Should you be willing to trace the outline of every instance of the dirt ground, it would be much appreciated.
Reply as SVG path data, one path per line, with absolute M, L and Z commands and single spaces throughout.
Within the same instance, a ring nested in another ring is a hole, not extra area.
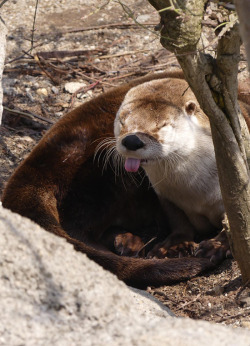
M 160 71 L 178 66 L 174 56 L 162 48 L 154 28 L 158 21 L 158 15 L 146 1 L 127 1 L 124 8 L 116 1 L 76 0 L 72 2 L 64 0 L 44 0 L 39 3 L 33 40 L 32 33 L 35 6 L 36 0 L 13 0 L 6 3 L 1 10 L 1 15 L 9 29 L 7 48 L 6 66 L 3 79 L 4 93 L 4 108 L 3 123 L 0 129 L 0 193 L 13 170 L 27 155 L 49 127 L 72 108 L 114 86 L 136 77 L 152 71 Z M 178 316 L 183 316 L 250 328 L 250 291 L 242 286 L 239 270 L 234 260 L 227 260 L 215 270 L 188 281 L 174 285 L 157 288 L 149 287 L 148 291 L 170 308 Z M 246 76 L 246 65 L 243 57 L 240 66 L 240 75 L 243 80 Z M 133 16 L 142 25 L 136 25 L 129 16 Z

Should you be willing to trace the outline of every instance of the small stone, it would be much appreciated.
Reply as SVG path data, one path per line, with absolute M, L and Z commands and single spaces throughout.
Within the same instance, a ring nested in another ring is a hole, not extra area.
M 245 308 L 246 307 L 250 307 L 250 297 L 244 297 L 240 299 L 239 304 L 240 306 Z
M 80 94 L 80 97 L 78 98 L 83 99 L 88 98 L 93 96 L 93 91 L 92 90 L 88 90 L 86 93 Z
M 31 95 L 30 88 L 26 88 L 25 91 L 26 89 L 26 94 L 30 101 L 33 102 L 35 101 L 32 94 Z
M 214 286 L 210 293 L 212 294 L 210 295 L 216 296 L 220 296 L 224 291 L 224 287 L 220 286 L 221 285 L 217 285 L 215 286 Z
M 78 91 L 78 90 L 87 86 L 87 84 L 82 82 L 81 83 L 79 82 L 70 82 L 66 83 L 64 87 L 65 91 L 66 91 L 71 94 L 72 94 Z
M 55 115 L 56 117 L 60 118 L 63 114 L 63 112 L 56 112 Z
M 241 323 L 241 327 L 247 328 L 250 329 L 250 322 L 248 321 L 242 321 Z
M 7 88 L 12 87 L 17 83 L 17 79 L 11 78 L 5 78 L 5 76 L 2 80 L 2 85 L 4 89 Z
M 20 139 L 21 141 L 34 142 L 34 141 L 31 137 L 27 136 L 22 136 L 24 137 L 20 137 Z
M 48 92 L 46 88 L 40 88 L 38 89 L 37 90 L 37 94 L 41 96 L 48 96 Z
M 37 87 L 38 89 L 39 85 L 37 82 L 37 77 L 32 76 L 28 75 L 26 76 L 25 77 L 26 81 L 33 84 L 34 86 L 34 83 L 37 83 Z
M 59 93 L 59 89 L 57 87 L 53 86 L 52 85 L 51 89 L 54 94 L 58 95 Z
M 12 87 L 10 87 L 4 88 L 6 87 L 3 88 L 3 92 L 5 95 L 12 96 L 16 96 L 18 93 L 17 89 Z

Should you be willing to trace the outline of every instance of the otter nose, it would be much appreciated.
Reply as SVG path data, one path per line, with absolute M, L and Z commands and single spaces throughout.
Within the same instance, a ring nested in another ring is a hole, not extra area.
M 135 151 L 138 149 L 142 148 L 144 145 L 144 143 L 135 135 L 127 135 L 122 141 L 122 145 L 126 147 L 128 150 Z

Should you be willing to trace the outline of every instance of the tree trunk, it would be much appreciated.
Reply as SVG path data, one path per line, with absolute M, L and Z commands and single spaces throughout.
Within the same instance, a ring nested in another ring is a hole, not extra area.
M 236 24 L 219 39 L 216 59 L 206 53 L 202 43 L 201 27 L 204 11 L 204 2 L 200 0 L 167 1 L 163 0 L 148 0 L 160 12 L 162 29 L 161 34 L 161 42 L 164 47 L 175 53 L 184 73 L 185 77 L 194 93 L 201 107 L 210 119 L 220 182 L 223 199 L 230 227 L 230 237 L 232 241 L 232 251 L 240 267 L 244 283 L 250 280 L 250 194 L 249 173 L 247 161 L 247 157 L 250 157 L 249 150 L 249 133 L 241 114 L 237 100 L 237 79 L 240 48 L 240 39 L 238 31 L 238 25 L 235 19 L 231 17 L 231 20 Z
M 248 0 L 235 0 L 236 7 L 240 22 L 240 33 L 246 49 L 247 58 L 248 62 L 248 68 L 250 72 L 250 20 L 249 22 L 250 14 L 250 1 Z

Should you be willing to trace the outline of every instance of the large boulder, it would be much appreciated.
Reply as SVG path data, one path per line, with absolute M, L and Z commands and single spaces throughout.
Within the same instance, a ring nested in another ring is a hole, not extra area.
M 0 207 L 0 295 L 1 299 L 0 320 L 0 345 L 51 345 L 55 346 L 82 345 L 166 345 L 184 346 L 207 345 L 250 345 L 250 331 L 242 329 L 233 329 L 204 322 L 172 317 L 170 313 L 159 303 L 142 291 L 131 289 L 113 275 L 88 259 L 84 254 L 77 252 L 65 240 L 43 230 L 31 221 Z

